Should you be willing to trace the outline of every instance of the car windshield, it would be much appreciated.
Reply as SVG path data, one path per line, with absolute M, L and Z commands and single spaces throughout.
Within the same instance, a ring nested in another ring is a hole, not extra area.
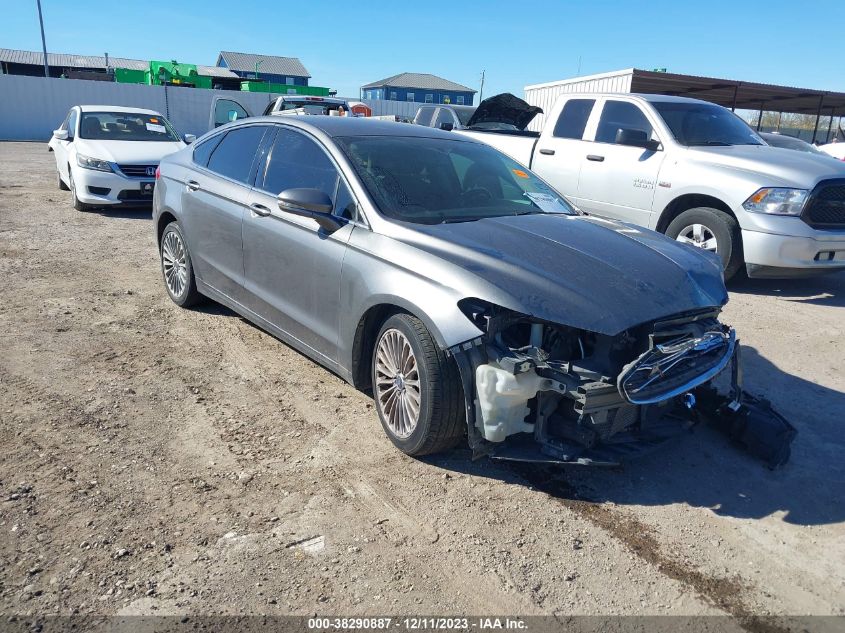
M 725 108 L 713 104 L 658 101 L 651 103 L 668 126 L 678 143 L 687 146 L 763 145 L 762 140 L 748 125 L 737 116 Z
M 180 141 L 178 136 L 168 121 L 161 116 L 142 113 L 128 112 L 84 112 L 80 124 L 80 137 L 87 139 L 135 141 L 160 141 L 169 142 Z
M 338 144 L 346 154 L 380 210 L 385 216 L 407 222 L 426 224 L 473 221 L 484 218 L 546 213 L 574 215 L 578 212 L 558 193 L 535 175 L 505 155 L 485 145 L 459 140 L 417 137 L 381 136 L 336 137 Z

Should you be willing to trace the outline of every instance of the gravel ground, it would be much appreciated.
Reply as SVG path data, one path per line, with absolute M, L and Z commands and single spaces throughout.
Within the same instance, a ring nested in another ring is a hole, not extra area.
M 55 163 L 44 144 L 0 143 L 0 614 L 11 614 L 685 614 L 730 614 L 752 631 L 763 614 L 845 614 L 845 470 L 843 459 L 845 278 L 842 274 L 801 282 L 743 282 L 734 286 L 723 319 L 736 327 L 745 346 L 747 388 L 770 399 L 799 429 L 791 463 L 773 473 L 708 429 L 699 429 L 670 447 L 619 470 L 514 468 L 469 459 L 466 449 L 419 461 L 395 451 L 381 429 L 369 398 L 228 310 L 212 303 L 190 312 L 173 306 L 162 287 L 149 211 L 76 212 L 55 184 Z

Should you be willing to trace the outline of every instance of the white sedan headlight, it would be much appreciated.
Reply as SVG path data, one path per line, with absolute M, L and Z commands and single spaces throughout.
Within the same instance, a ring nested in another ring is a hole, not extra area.
M 107 161 L 86 156 L 81 154 L 77 154 L 77 164 L 81 167 L 94 170 L 108 172 L 112 172 L 113 170 L 110 163 Z
M 743 203 L 744 209 L 750 212 L 763 213 L 775 215 L 787 215 L 796 216 L 801 214 L 809 192 L 803 189 L 775 188 L 761 188 Z

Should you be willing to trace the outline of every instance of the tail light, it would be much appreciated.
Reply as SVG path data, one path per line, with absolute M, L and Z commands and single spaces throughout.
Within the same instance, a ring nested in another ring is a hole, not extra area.
M 159 180 L 161 176 L 160 167 L 161 166 L 157 166 L 155 170 L 155 180 Z

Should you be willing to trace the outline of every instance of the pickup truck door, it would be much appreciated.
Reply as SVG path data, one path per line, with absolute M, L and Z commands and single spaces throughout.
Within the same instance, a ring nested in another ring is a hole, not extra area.
M 582 140 L 590 116 L 596 102 L 594 98 L 573 98 L 565 102 L 556 121 L 548 121 L 534 148 L 530 167 L 558 191 L 577 204 L 581 163 L 587 149 L 592 144 Z
M 215 96 L 212 101 L 209 119 L 209 130 L 213 129 L 230 122 L 247 118 L 253 116 L 250 111 L 237 101 L 228 97 Z
M 619 130 L 636 130 L 645 132 L 649 139 L 658 140 L 651 122 L 638 105 L 629 101 L 605 98 L 597 123 L 588 130 L 586 135 L 593 138 L 592 142 L 584 143 L 576 204 L 589 213 L 630 222 L 643 226 L 649 226 L 655 189 L 665 153 L 662 149 L 650 149 L 616 143 Z

